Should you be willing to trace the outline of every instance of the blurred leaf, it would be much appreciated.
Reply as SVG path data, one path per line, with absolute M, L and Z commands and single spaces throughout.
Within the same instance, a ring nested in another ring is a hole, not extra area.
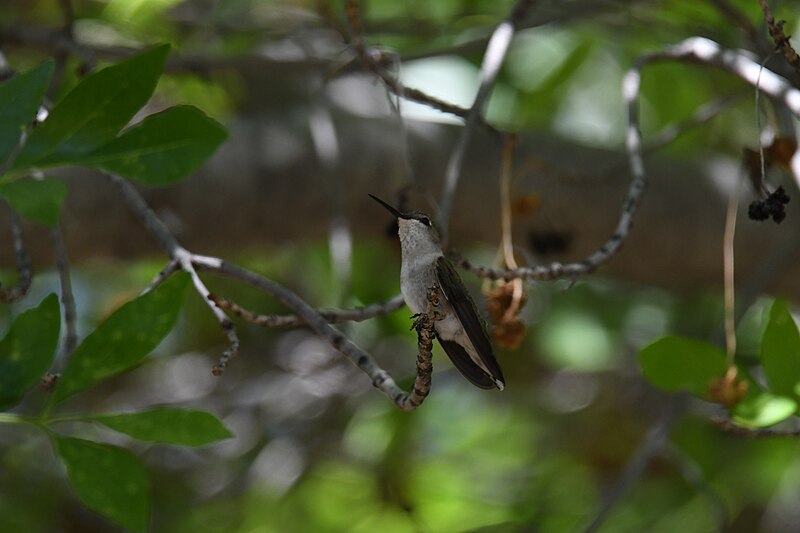
M 661 128 L 676 121 L 688 119 L 695 112 L 696 108 L 704 102 L 713 97 L 709 90 L 709 83 L 713 79 L 708 72 L 691 70 L 680 64 L 672 63 L 657 63 L 646 70 L 646 75 L 642 77 L 642 99 L 647 102 L 648 109 L 655 113 L 649 113 L 645 119 L 644 128 L 653 127 Z M 677 79 L 686 80 L 687 85 L 673 83 Z
M 526 29 L 520 32 L 513 42 L 509 51 L 508 60 L 504 67 L 512 84 L 521 91 L 540 97 L 552 97 L 557 91 L 558 87 L 569 81 L 590 56 L 594 43 L 593 38 L 568 29 L 546 26 Z
M 475 531 L 493 524 L 503 524 L 512 518 L 514 512 L 506 506 L 488 499 L 479 498 L 480 488 L 470 481 L 469 472 L 458 468 L 454 468 L 454 464 L 441 459 L 425 461 L 417 465 L 411 474 L 410 490 L 415 502 L 415 515 L 433 531 Z
M 308 524 L 314 525 L 308 530 L 315 531 L 348 531 L 356 518 L 363 514 L 370 514 L 381 505 L 376 480 L 369 469 L 336 461 L 328 461 L 315 467 L 308 475 L 304 477 L 294 496 L 301 501 L 306 509 L 314 510 L 303 519 Z
M 16 317 L 6 335 L 0 342 L 0 409 L 17 403 L 27 390 L 36 385 L 51 365 L 58 343 L 61 321 L 60 309 L 57 296 L 51 293 L 37 307 L 27 310 Z
M 86 389 L 106 378 L 124 371 L 135 365 L 155 348 L 171 330 L 176 322 L 182 305 L 184 290 L 188 281 L 187 275 L 180 273 L 167 280 L 157 288 L 125 304 L 102 323 L 75 349 L 60 379 L 54 395 L 54 401 L 60 401 L 71 395 Z
M 55 226 L 59 221 L 62 204 L 67 195 L 68 189 L 65 183 L 56 179 L 44 179 L 40 180 L 28 179 L 22 179 L 0 184 L 0 198 L 4 198 L 16 212 L 28 219 L 50 226 Z
M 104 11 L 104 16 L 110 20 L 114 21 L 128 32 L 143 32 L 148 35 L 163 34 L 166 26 L 171 18 L 166 16 L 165 11 L 185 0 L 110 0 Z
M 798 398 L 798 383 L 800 383 L 800 334 L 785 300 L 776 300 L 771 307 L 768 324 L 764 333 L 761 349 L 761 358 L 765 376 L 771 391 L 778 395 Z
M 35 166 L 40 167 L 60 165 L 73 163 L 87 153 L 112 140 L 134 115 L 149 99 L 153 92 L 169 51 L 169 45 L 160 45 L 140 54 L 87 76 L 52 109 L 48 118 L 32 132 L 13 165 L 12 169 L 21 169 Z
M 762 297 L 749 308 L 737 323 L 736 328 L 736 358 L 739 363 L 745 366 L 752 366 L 761 365 L 761 348 L 765 330 L 769 321 L 769 315 L 774 299 L 769 299 Z
M 798 406 L 796 401 L 787 397 L 774 395 L 767 392 L 763 392 L 748 397 L 734 408 L 732 412 L 732 418 L 735 423 L 743 426 L 756 428 L 774 425 L 792 416 Z
M 220 121 L 228 119 L 235 111 L 234 95 L 229 87 L 230 82 L 225 74 L 209 72 L 201 77 L 195 74 L 170 72 L 164 74 L 160 79 L 156 90 L 159 95 L 174 105 L 191 105 L 198 108 L 211 117 Z M 243 55 L 249 53 L 250 48 L 245 47 L 236 51 L 229 49 L 231 42 L 227 42 L 224 46 L 226 51 L 219 50 L 221 54 Z M 248 38 L 248 46 L 255 46 L 254 42 Z
M 549 363 L 558 368 L 566 368 L 581 372 L 593 372 L 614 367 L 618 362 L 619 350 L 615 348 L 615 342 L 610 329 L 601 322 L 601 317 L 585 312 L 560 310 L 551 312 L 547 318 L 540 323 L 536 342 L 541 350 L 542 357 Z
M 118 138 L 79 159 L 80 163 L 92 165 L 150 185 L 162 185 L 175 182 L 185 177 L 207 160 L 227 137 L 227 132 L 221 125 L 196 108 L 188 106 L 178 106 L 149 116 L 140 123 L 127 130 Z
M 80 439 L 63 437 L 54 437 L 58 452 L 66 467 L 68 477 L 79 497 L 87 506 L 129 530 L 136 531 L 144 531 L 148 528 L 150 510 L 149 493 L 149 483 L 145 469 L 138 459 L 129 451 L 118 447 Z
M 577 46 L 570 51 L 568 56 L 561 62 L 560 66 L 556 69 L 544 80 L 539 88 L 539 92 L 553 93 L 564 84 L 569 82 L 590 57 L 591 53 L 594 49 L 595 45 L 594 39 L 588 36 L 579 37 L 576 35 L 570 35 L 570 39 L 579 39 Z
M 724 374 L 726 370 L 726 355 L 720 348 L 707 342 L 674 336 L 665 336 L 643 348 L 639 354 L 639 362 L 645 377 L 655 386 L 670 392 L 687 391 L 696 396 L 705 397 L 712 379 Z
M 206 411 L 165 408 L 157 408 L 149 410 L 131 413 L 102 415 L 93 416 L 92 419 L 105 425 L 112 429 L 126 434 L 137 439 L 145 441 L 192 446 L 200 446 L 234 436 L 216 417 Z
M 36 115 L 53 71 L 53 61 L 49 59 L 43 62 L 39 66 L 24 73 L 18 74 L 0 86 L 0 162 L 5 161 L 19 141 L 22 133 L 25 128 L 31 125 Z

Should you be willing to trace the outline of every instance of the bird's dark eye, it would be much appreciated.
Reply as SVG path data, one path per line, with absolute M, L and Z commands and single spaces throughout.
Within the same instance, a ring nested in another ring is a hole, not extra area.
M 420 222 L 429 227 L 431 226 L 431 222 L 429 218 L 423 216 L 419 218 Z

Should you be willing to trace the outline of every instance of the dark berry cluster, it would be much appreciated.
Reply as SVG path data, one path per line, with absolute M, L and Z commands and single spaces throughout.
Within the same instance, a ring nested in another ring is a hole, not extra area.
M 757 200 L 752 202 L 749 207 L 748 215 L 750 219 L 759 221 L 766 220 L 771 217 L 775 223 L 781 223 L 786 216 L 785 207 L 788 203 L 790 199 L 781 185 L 775 191 L 771 193 L 763 200 Z

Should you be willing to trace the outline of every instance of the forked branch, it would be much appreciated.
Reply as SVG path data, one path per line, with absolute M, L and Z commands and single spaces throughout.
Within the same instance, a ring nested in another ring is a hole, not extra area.
M 796 116 L 800 118 L 800 91 L 784 78 L 762 66 L 743 52 L 725 49 L 709 38 L 693 37 L 660 52 L 641 56 L 624 77 L 622 90 L 628 111 L 628 125 L 625 143 L 632 177 L 615 230 L 603 245 L 583 260 L 565 264 L 558 262 L 543 265 L 513 269 L 494 269 L 473 265 L 459 256 L 454 258 L 463 267 L 483 278 L 508 280 L 516 278 L 535 280 L 549 280 L 578 277 L 591 273 L 617 253 L 628 236 L 636 212 L 647 184 L 642 154 L 643 150 L 638 108 L 642 69 L 651 63 L 669 61 L 695 63 L 722 69 L 738 77 L 784 105 Z
M 177 271 L 182 270 L 190 274 L 195 289 L 210 309 L 228 338 L 229 345 L 212 371 L 216 375 L 221 374 L 239 348 L 239 340 L 234 325 L 223 310 L 226 306 L 217 303 L 228 301 L 210 293 L 198 274 L 198 270 L 214 272 L 252 286 L 273 296 L 294 312 L 294 316 L 281 318 L 276 325 L 283 325 L 304 323 L 369 376 L 373 384 L 394 402 L 397 407 L 406 411 L 414 410 L 422 404 L 430 389 L 432 366 L 431 356 L 437 292 L 432 289 L 429 295 L 429 304 L 425 314 L 419 317 L 415 323 L 418 339 L 417 373 L 411 392 L 406 392 L 400 388 L 386 370 L 380 367 L 371 355 L 361 349 L 339 330 L 330 325 L 330 320 L 358 320 L 385 314 L 402 306 L 402 298 L 396 297 L 384 304 L 378 304 L 357 310 L 350 310 L 326 312 L 327 316 L 310 306 L 293 292 L 278 283 L 218 258 L 194 254 L 182 247 L 168 229 L 147 204 L 133 185 L 121 177 L 110 175 L 110 179 L 119 189 L 128 205 L 147 230 L 159 243 L 171 259 L 145 290 L 150 290 Z M 242 309 L 232 303 L 227 309 Z
M 194 256 L 193 261 L 196 269 L 213 272 L 247 284 L 274 297 L 294 312 L 316 333 L 332 347 L 341 353 L 371 378 L 372 384 L 393 401 L 397 407 L 405 411 L 413 410 L 421 404 L 429 389 L 430 377 L 430 351 L 432 347 L 433 329 L 433 318 L 435 311 L 435 299 L 430 297 L 425 321 L 418 330 L 420 351 L 417 363 L 417 374 L 414 387 L 410 393 L 402 390 L 387 371 L 380 367 L 372 356 L 360 348 L 340 331 L 331 325 L 313 308 L 292 291 L 274 281 L 240 267 L 216 258 L 204 256 Z

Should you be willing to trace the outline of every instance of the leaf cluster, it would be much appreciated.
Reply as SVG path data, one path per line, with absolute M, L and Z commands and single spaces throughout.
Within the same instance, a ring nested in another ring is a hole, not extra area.
M 204 411 L 159 407 L 134 412 L 63 415 L 52 414 L 65 400 L 141 363 L 174 328 L 180 313 L 189 276 L 176 274 L 156 288 L 119 307 L 75 348 L 60 374 L 43 388 L 54 387 L 43 410 L 35 416 L 13 413 L 55 364 L 61 329 L 61 314 L 57 295 L 46 296 L 39 305 L 16 316 L 0 345 L 0 409 L 0 422 L 34 424 L 48 435 L 54 451 L 64 464 L 68 478 L 79 498 L 89 507 L 132 532 L 148 529 L 150 510 L 150 488 L 146 469 L 134 454 L 122 447 L 60 432 L 56 427 L 63 422 L 101 425 L 141 441 L 199 447 L 233 436 L 217 418 Z M 203 164 L 227 137 L 226 129 L 192 106 L 172 107 L 146 117 L 134 125 L 127 126 L 151 98 L 168 56 L 169 45 L 160 45 L 87 76 L 49 110 L 41 103 L 54 71 L 51 59 L 0 84 L 0 196 L 13 210 L 29 220 L 56 227 L 68 189 L 63 181 L 45 176 L 50 169 L 67 166 L 90 167 L 149 185 L 167 185 L 184 178 Z
M 772 304 L 760 348 L 760 366 L 749 368 L 737 365 L 732 373 L 728 367 L 725 351 L 710 342 L 670 335 L 660 338 L 640 350 L 639 361 L 645 378 L 658 388 L 671 392 L 686 392 L 696 397 L 721 403 L 729 407 L 732 420 L 739 425 L 751 428 L 768 427 L 800 414 L 800 334 L 786 301 L 778 299 Z
M 176 106 L 148 116 L 132 126 L 125 127 L 150 99 L 163 70 L 170 45 L 161 45 L 93 73 L 85 78 L 49 110 L 41 105 L 53 71 L 53 60 L 48 60 L 26 72 L 18 74 L 0 86 L 0 161 L 4 161 L 5 172 L 0 177 L 0 196 L 24 217 L 51 226 L 57 223 L 68 188 L 59 180 L 42 176 L 50 169 L 67 166 L 91 167 L 150 185 L 164 185 L 174 183 L 188 176 L 207 160 L 227 137 L 225 128 L 193 106 Z M 37 179 L 27 178 L 33 174 L 39 175 Z
M 43 429 L 50 437 L 54 450 L 64 463 L 70 483 L 86 505 L 132 531 L 144 531 L 149 523 L 149 481 L 144 467 L 135 455 L 121 447 L 61 434 L 54 426 L 67 421 L 101 425 L 141 441 L 189 446 L 205 445 L 233 436 L 210 412 L 163 407 L 125 413 L 84 414 L 61 416 L 50 413 L 72 395 L 93 387 L 106 379 L 135 367 L 165 338 L 177 322 L 188 279 L 187 275 L 176 275 L 157 288 L 125 304 L 103 321 L 76 349 L 59 379 L 46 407 L 40 415 L 33 417 L 9 414 L 0 415 L 0 422 L 29 422 Z M 50 294 L 37 306 L 18 315 L 0 344 L 0 402 L 5 410 L 13 408 L 36 386 L 44 372 L 52 365 L 57 349 L 61 322 L 57 296 Z

